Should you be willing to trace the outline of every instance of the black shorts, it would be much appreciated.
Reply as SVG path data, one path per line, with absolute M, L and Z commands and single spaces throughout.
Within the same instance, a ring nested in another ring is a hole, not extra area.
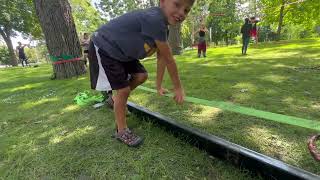
M 91 88 L 100 91 L 118 90 L 129 86 L 129 75 L 140 73 L 147 73 L 143 65 L 137 60 L 132 61 L 128 62 L 122 62 L 113 58 L 109 57 L 107 53 L 95 46 L 93 42 L 90 42 L 88 56 L 89 62 L 90 74 Z

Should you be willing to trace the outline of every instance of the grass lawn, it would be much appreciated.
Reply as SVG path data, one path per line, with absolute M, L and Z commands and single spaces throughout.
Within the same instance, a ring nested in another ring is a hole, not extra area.
M 181 56 L 176 56 L 186 95 L 202 99 L 229 102 L 243 106 L 265 111 L 320 121 L 320 86 L 319 82 L 320 78 L 320 39 L 310 39 L 308 40 L 286 41 L 274 43 L 266 43 L 249 47 L 248 56 L 242 56 L 240 47 L 236 46 L 208 49 L 208 58 L 196 58 L 196 51 L 187 51 Z M 248 148 L 320 175 L 320 168 L 319 163 L 312 159 L 307 148 L 307 138 L 316 133 L 316 131 L 271 121 L 205 106 L 188 103 L 178 107 L 169 97 L 160 97 L 142 90 L 138 90 L 131 96 L 130 100 L 152 110 L 166 115 L 180 122 L 203 130 Z M 147 61 L 143 63 L 149 71 L 149 80 L 144 86 L 151 88 L 155 88 L 155 61 Z M 172 88 L 170 79 L 166 76 L 164 86 L 168 88 Z
M 95 110 L 91 107 L 80 107 L 74 104 L 73 99 L 77 93 L 89 89 L 88 75 L 76 79 L 53 81 L 49 80 L 51 68 L 48 64 L 36 68 L 18 68 L 0 69 L 0 110 L 1 114 L 0 125 L 0 179 L 60 179 L 64 178 L 71 179 L 89 178 L 100 179 L 215 179 L 257 179 L 257 177 L 252 177 L 244 170 L 239 170 L 224 162 L 213 158 L 149 123 L 141 121 L 133 115 L 128 118 L 130 127 L 146 138 L 144 145 L 137 149 L 128 148 L 110 137 L 114 130 L 113 113 L 106 109 Z M 187 96 L 210 100 L 224 101 L 261 110 L 315 120 L 319 121 L 320 113 L 319 88 L 320 70 L 308 68 L 319 64 L 320 56 L 320 39 L 261 44 L 248 50 L 249 56 L 240 56 L 240 47 L 209 48 L 207 58 L 196 58 L 196 51 L 188 51 L 177 58 L 180 73 Z M 161 113 L 187 125 L 195 127 L 251 149 L 273 157 L 320 175 L 320 167 L 309 154 L 306 144 L 307 138 L 316 132 L 308 129 L 287 125 L 191 103 L 178 106 L 168 97 L 162 97 L 138 89 L 131 95 L 130 100 L 151 110 Z M 149 72 L 149 79 L 144 86 L 154 88 L 155 72 L 155 61 L 148 60 L 143 62 Z M 171 81 L 166 76 L 164 86 L 171 89 Z
M 51 66 L 42 64 L 39 68 L 21 68 L 0 69 L 0 115 L 0 179 L 136 179 L 257 179 L 244 170 L 240 170 L 222 161 L 209 156 L 205 153 L 178 139 L 149 123 L 142 122 L 133 115 L 129 117 L 129 125 L 137 132 L 147 138 L 142 148 L 134 149 L 128 147 L 111 138 L 112 133 L 114 133 L 114 122 L 113 113 L 105 108 L 96 110 L 91 107 L 80 107 L 74 104 L 73 99 L 77 93 L 89 89 L 88 75 L 75 79 L 50 81 Z

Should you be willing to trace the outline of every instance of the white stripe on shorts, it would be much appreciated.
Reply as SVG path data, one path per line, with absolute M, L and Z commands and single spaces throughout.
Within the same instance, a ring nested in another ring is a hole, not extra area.
M 101 58 L 98 52 L 99 48 L 95 45 L 93 46 L 95 46 L 96 54 L 99 66 L 99 73 L 97 82 L 96 86 L 96 90 L 101 91 L 108 91 L 112 90 L 112 89 L 110 85 L 109 81 L 107 77 L 104 69 L 101 62 Z

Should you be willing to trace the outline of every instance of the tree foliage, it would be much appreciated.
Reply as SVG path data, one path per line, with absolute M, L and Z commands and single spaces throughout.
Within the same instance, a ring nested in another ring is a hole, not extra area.
M 263 7 L 261 11 L 262 11 L 263 15 L 263 23 L 270 25 L 281 30 L 282 27 L 296 25 L 296 27 L 301 26 L 301 32 L 306 30 L 310 31 L 314 31 L 316 26 L 320 25 L 320 13 L 319 15 L 320 5 L 319 0 L 304 0 L 300 1 L 294 0 L 260 0 Z M 280 15 L 281 7 L 283 7 L 283 19 L 280 23 Z
M 41 29 L 35 13 L 33 5 L 32 0 L 0 0 L 0 26 L 1 30 L 7 29 L 10 30 L 10 35 L 14 35 L 14 31 L 17 31 L 26 34 L 31 34 L 35 37 L 40 37 L 41 35 Z
M 207 23 L 209 27 L 212 27 L 212 34 L 213 40 L 217 45 L 219 41 L 225 41 L 227 45 L 233 43 L 233 39 L 239 34 L 239 27 L 242 23 L 242 19 L 239 18 L 237 14 L 237 1 L 235 0 L 212 0 L 209 6 L 209 15 L 207 19 Z
M 0 33 L 6 44 L 8 48 L 10 56 L 11 65 L 17 66 L 17 58 L 15 57 L 14 48 L 12 44 L 11 37 L 14 36 L 16 31 L 20 32 L 26 35 L 32 34 L 35 37 L 41 37 L 41 29 L 37 20 L 32 2 L 32 0 L 23 0 L 25 1 L 17 0 L 0 0 Z
M 109 18 L 113 18 L 121 15 L 127 12 L 137 9 L 144 9 L 149 7 L 154 6 L 158 4 L 158 0 L 101 0 L 99 4 L 98 5 L 104 13 L 105 16 Z
M 10 59 L 9 52 L 7 48 L 8 47 L 2 46 L 0 46 L 0 64 L 7 65 L 11 64 L 10 63 Z
M 99 26 L 103 24 L 106 20 L 102 18 L 100 13 L 91 5 L 90 0 L 72 0 L 70 1 L 75 24 L 78 32 L 92 32 L 96 30 Z

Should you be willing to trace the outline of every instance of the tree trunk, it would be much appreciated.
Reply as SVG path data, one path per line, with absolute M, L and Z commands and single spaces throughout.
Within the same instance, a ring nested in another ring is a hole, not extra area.
M 7 46 L 9 52 L 10 60 L 12 66 L 18 66 L 18 62 L 16 57 L 12 43 L 12 41 L 10 35 L 10 30 L 9 30 L 6 28 L 3 29 L 3 31 L 0 27 L 0 33 L 2 36 Z
M 226 30 L 225 36 L 226 46 L 230 45 L 229 44 L 229 43 L 228 30 L 227 32 Z
M 61 79 L 68 78 L 80 75 L 85 73 L 85 65 L 83 61 L 76 60 L 75 58 L 79 58 L 83 56 L 82 55 L 80 44 L 77 34 L 73 18 L 71 12 L 71 8 L 68 0 L 34 0 L 34 3 L 37 15 L 39 18 L 42 29 L 45 36 L 46 43 L 50 56 L 64 61 L 59 61 L 62 63 L 53 63 L 53 79 Z M 73 57 L 73 60 L 72 60 L 64 57 Z
M 280 39 L 281 31 L 283 23 L 284 14 L 285 2 L 286 1 L 282 0 L 281 8 L 280 11 L 279 20 L 277 32 L 277 41 L 281 40 Z
M 181 53 L 182 48 L 181 47 L 181 40 L 180 36 L 181 24 L 176 24 L 178 25 L 170 25 L 169 28 L 169 35 L 168 39 L 170 46 L 172 50 L 173 55 L 180 55 Z

